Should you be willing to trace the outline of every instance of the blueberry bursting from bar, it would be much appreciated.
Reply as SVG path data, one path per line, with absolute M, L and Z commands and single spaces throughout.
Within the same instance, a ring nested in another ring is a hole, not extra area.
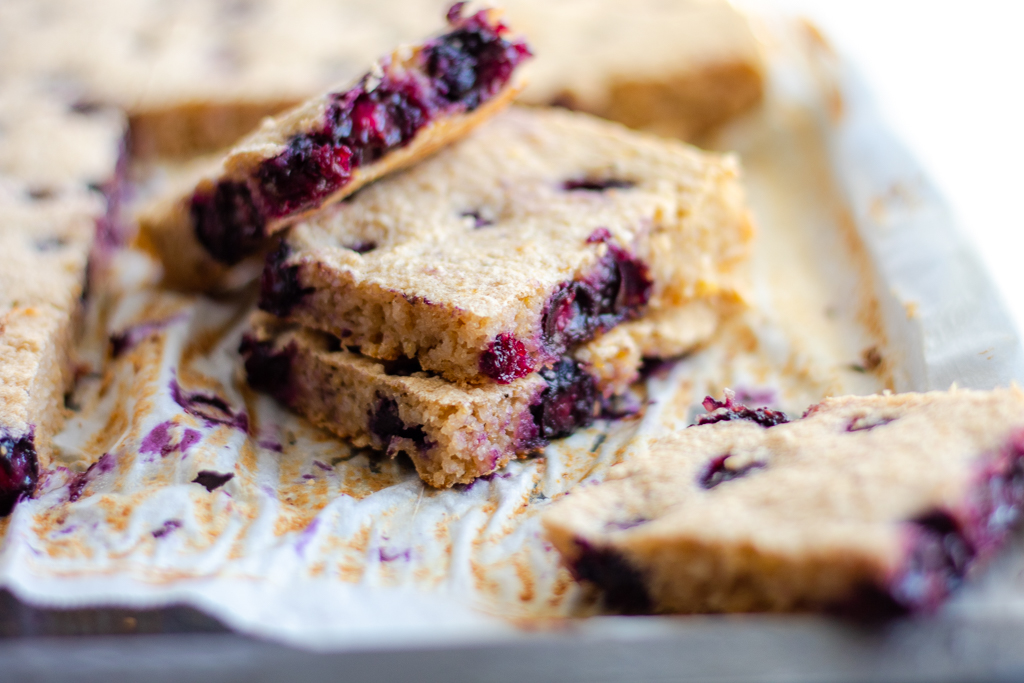
M 399 64 L 385 58 L 351 90 L 331 93 L 319 127 L 292 135 L 281 153 L 262 161 L 244 178 L 224 178 L 210 187 L 201 187 L 191 197 L 189 212 L 197 239 L 216 260 L 232 266 L 264 245 L 269 223 L 315 208 L 350 184 L 355 171 L 410 143 L 425 127 L 441 118 L 473 111 L 504 89 L 517 66 L 532 54 L 524 42 L 508 37 L 509 29 L 486 10 L 462 18 L 463 2 L 448 11 L 449 31 L 423 45 L 410 63 Z

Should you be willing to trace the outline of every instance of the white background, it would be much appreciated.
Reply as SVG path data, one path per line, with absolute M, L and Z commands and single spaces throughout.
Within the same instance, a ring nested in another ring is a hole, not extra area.
M 963 231 L 971 238 L 1000 288 L 1020 330 L 1024 330 L 1024 208 L 1020 204 L 1024 196 L 1024 36 L 1024 0 L 973 0 L 964 3 L 945 0 L 757 0 L 740 4 L 753 7 L 767 5 L 795 11 L 815 21 L 841 54 L 851 59 L 869 83 L 888 123 L 916 156 L 949 201 Z

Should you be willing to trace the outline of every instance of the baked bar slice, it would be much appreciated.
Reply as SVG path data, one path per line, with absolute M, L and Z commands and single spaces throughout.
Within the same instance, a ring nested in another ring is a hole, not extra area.
M 423 368 L 456 382 L 511 382 L 535 371 L 623 321 L 667 314 L 695 300 L 722 307 L 739 300 L 752 232 L 734 158 L 703 153 L 684 144 L 630 131 L 619 125 L 559 109 L 512 108 L 466 139 L 400 175 L 393 176 L 293 227 L 269 258 L 263 276 L 260 306 L 271 313 L 332 334 L 370 357 L 386 360 L 414 357 Z M 664 358 L 686 350 L 667 345 L 645 351 Z
M 67 186 L 104 188 L 113 178 L 118 162 L 126 127 L 123 115 L 112 107 L 85 107 L 41 84 L 18 79 L 8 80 L 0 78 L 0 175 L 21 180 L 36 194 L 54 193 Z
M 85 285 L 88 259 L 96 231 L 96 222 L 104 210 L 101 196 L 72 188 L 41 193 L 26 184 L 0 177 L 0 251 L 5 257 L 0 272 L 0 514 L 7 514 L 20 496 L 32 494 L 40 468 L 46 468 L 51 460 L 51 442 L 64 420 L 64 397 L 74 379 L 73 344 Z
M 592 422 L 599 411 L 637 379 L 643 357 L 636 351 L 643 338 L 652 336 L 655 328 L 672 331 L 668 321 L 636 327 L 627 324 L 583 347 L 587 353 L 562 357 L 549 367 L 506 384 L 466 385 L 450 382 L 421 369 L 414 360 L 381 361 L 364 356 L 332 335 L 289 324 L 267 313 L 256 313 L 240 348 L 249 385 L 270 394 L 311 421 L 360 446 L 409 454 L 423 481 L 440 488 L 468 482 L 502 467 L 511 459 L 533 451 Z M 681 311 L 678 317 L 697 343 L 711 335 L 716 323 L 701 310 Z
M 185 194 L 160 204 L 141 224 L 160 253 L 170 282 L 182 286 L 208 287 L 225 269 L 262 250 L 269 235 L 326 204 L 337 201 L 383 175 L 410 164 L 459 137 L 507 104 L 519 88 L 513 77 L 517 66 L 531 54 L 525 43 L 512 36 L 493 9 L 462 17 L 457 4 L 448 15 L 449 31 L 416 47 L 402 48 L 378 62 L 353 85 L 321 95 L 277 117 L 265 120 L 260 128 L 234 146 L 220 164 Z M 186 239 L 201 244 L 206 257 L 195 261 L 182 258 L 181 245 Z
M 703 612 L 780 611 L 829 608 L 869 613 L 935 609 L 980 563 L 995 552 L 1018 519 L 1024 499 L 1024 392 L 1016 387 L 985 392 L 962 391 L 832 398 L 810 408 L 803 418 L 789 423 L 777 412 L 706 400 L 710 412 L 695 426 L 653 442 L 647 452 L 612 468 L 605 483 L 576 491 L 555 505 L 542 519 L 548 535 L 577 578 L 599 585 L 610 608 L 628 612 Z
M 529 37 L 539 57 L 527 66 L 528 86 L 520 99 L 529 103 L 560 104 L 644 129 L 689 140 L 758 104 L 764 92 L 764 65 L 760 46 L 745 15 L 728 2 L 701 0 L 642 0 L 626 3 L 615 0 L 510 0 L 506 5 L 510 20 Z
M 339 2 L 335 0 L 95 0 L 84 4 L 60 0 L 6 0 L 0 4 L 0 73 L 15 72 L 37 79 L 72 84 L 86 101 L 118 106 L 130 115 L 133 155 L 190 156 L 227 147 L 257 126 L 262 117 L 280 112 L 335 84 L 360 75 L 370 62 L 396 45 L 413 41 L 444 12 L 447 0 L 377 0 L 373 2 Z M 529 36 L 540 58 L 529 64 L 532 71 L 524 98 L 534 104 L 561 102 L 628 123 L 684 133 L 703 130 L 755 104 L 763 90 L 763 68 L 758 44 L 744 16 L 725 0 L 637 0 L 628 4 L 609 0 L 510 0 L 498 4 L 507 10 L 510 22 Z

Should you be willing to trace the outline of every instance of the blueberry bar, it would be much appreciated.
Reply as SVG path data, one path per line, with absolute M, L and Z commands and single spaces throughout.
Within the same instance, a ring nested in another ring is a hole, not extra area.
M 96 231 L 96 222 L 103 212 L 103 201 L 97 194 L 72 188 L 49 189 L 44 194 L 32 186 L 0 176 L 0 252 L 5 256 L 0 272 L 0 514 L 8 514 L 18 499 L 33 492 L 40 469 L 48 466 L 52 456 L 51 441 L 64 420 L 64 397 L 74 379 L 73 344 L 81 309 L 89 255 Z
M 646 452 L 612 468 L 605 483 L 573 493 L 550 509 L 542 520 L 548 535 L 577 579 L 599 586 L 610 609 L 622 612 L 732 612 L 822 609 L 873 615 L 935 610 L 949 594 L 996 552 L 1018 520 L 1024 500 L 1024 394 L 1017 388 L 983 391 L 959 391 L 832 398 L 811 407 L 803 417 L 790 423 L 782 413 L 708 398 L 699 424 L 653 442 Z
M 215 287 L 217 278 L 229 267 L 262 250 L 269 235 L 325 205 L 343 198 L 375 179 L 426 156 L 465 133 L 507 104 L 519 89 L 513 77 L 517 66 L 531 54 L 523 41 L 512 36 L 493 9 L 463 17 L 458 4 L 448 13 L 449 31 L 416 47 L 402 48 L 373 65 L 370 71 L 348 88 L 333 90 L 265 122 L 236 146 L 185 195 L 163 203 L 141 223 L 162 258 L 170 284 L 185 287 Z M 202 245 L 202 260 L 182 259 L 181 245 L 186 239 Z
M 578 360 L 567 356 L 542 371 L 503 385 L 468 386 L 451 383 L 419 368 L 414 361 L 382 361 L 362 356 L 357 347 L 346 347 L 334 336 L 288 324 L 266 313 L 256 314 L 240 348 L 249 385 L 268 393 L 309 420 L 361 446 L 394 453 L 407 452 L 423 480 L 436 487 L 449 487 L 493 472 L 518 455 L 540 449 L 551 440 L 568 435 L 593 420 L 606 390 L 600 376 Z M 635 374 L 641 359 L 610 359 L 622 372 Z
M 531 39 L 539 57 L 525 68 L 529 83 L 521 98 L 528 103 L 555 103 L 618 121 L 632 127 L 690 140 L 756 105 L 763 98 L 764 70 L 762 51 L 747 18 L 729 2 L 698 0 L 637 0 L 626 4 L 618 0 L 513 0 L 505 5 L 510 20 Z
M 683 144 L 629 131 L 619 125 L 559 109 L 512 108 L 473 133 L 470 137 L 411 169 L 384 180 L 294 226 L 268 258 L 261 285 L 260 307 L 271 313 L 329 333 L 379 359 L 415 358 L 424 369 L 456 382 L 513 382 L 556 360 L 570 350 L 625 321 L 662 314 L 699 300 L 716 307 L 741 299 L 745 264 L 752 232 L 734 157 L 706 154 Z M 651 349 L 653 355 L 670 357 L 684 348 Z

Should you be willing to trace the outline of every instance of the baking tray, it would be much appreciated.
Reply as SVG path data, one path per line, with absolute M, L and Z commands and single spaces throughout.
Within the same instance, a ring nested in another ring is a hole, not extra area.
M 1024 677 L 1024 655 L 1017 644 L 1024 635 L 1023 534 L 977 585 L 970 586 L 938 615 L 870 624 L 845 622 L 817 616 L 598 617 L 436 642 L 379 639 L 315 652 L 233 633 L 218 620 L 189 605 L 145 609 L 105 608 L 49 609 L 28 604 L 7 592 L 0 594 L 0 678 L 12 680 L 322 680 L 327 679 L 485 681 L 523 680 L 598 681 L 690 680 L 777 681 L 1013 680 Z M 1024 379 L 1024 358 L 1018 336 L 981 264 L 954 225 L 944 201 L 918 165 L 884 125 L 866 87 L 811 27 L 797 24 L 782 31 L 807 54 L 822 107 L 804 112 L 821 144 L 832 187 L 840 199 L 840 224 L 852 231 L 868 258 L 861 278 L 875 291 L 881 328 L 888 337 L 908 340 L 890 360 L 892 385 L 899 390 L 947 388 L 951 383 L 983 389 Z M 782 72 L 772 74 L 772 88 L 801 88 Z M 728 146 L 750 121 L 722 134 L 713 144 Z

